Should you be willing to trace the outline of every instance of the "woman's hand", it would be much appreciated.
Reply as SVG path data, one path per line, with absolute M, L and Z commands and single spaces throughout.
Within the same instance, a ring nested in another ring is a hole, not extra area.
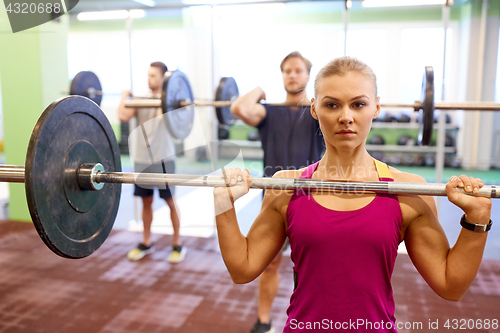
M 244 195 L 248 193 L 252 182 L 249 171 L 246 169 L 242 170 L 238 168 L 233 168 L 223 169 L 221 173 L 221 178 L 225 179 L 226 185 L 225 187 L 214 187 L 214 195 L 216 214 L 216 216 L 232 208 L 235 201 Z
M 464 211 L 466 215 L 466 219 L 472 223 L 479 224 L 488 224 L 490 219 L 491 211 L 491 199 L 482 197 L 473 196 L 457 192 L 457 187 L 462 189 L 467 193 L 477 194 L 480 188 L 484 185 L 481 179 L 472 177 L 468 177 L 465 175 L 461 175 L 460 177 L 452 176 L 446 186 L 446 191 L 449 201 L 456 205 Z

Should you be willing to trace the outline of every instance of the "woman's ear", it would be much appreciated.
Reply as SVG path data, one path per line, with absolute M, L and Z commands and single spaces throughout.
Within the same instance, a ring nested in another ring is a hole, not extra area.
M 314 98 L 311 98 L 311 114 L 314 119 L 318 120 L 318 118 L 315 108 L 315 103 L 313 102 L 315 102 Z
M 380 97 L 377 97 L 376 111 L 373 118 L 374 119 L 379 115 L 381 110 L 380 103 Z

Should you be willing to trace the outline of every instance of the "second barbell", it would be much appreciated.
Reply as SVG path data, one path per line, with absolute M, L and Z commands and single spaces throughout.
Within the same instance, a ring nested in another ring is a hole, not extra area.
M 161 107 L 167 118 L 167 126 L 173 136 L 179 139 L 184 139 L 190 132 L 193 125 L 194 115 L 194 106 L 211 106 L 216 108 L 216 114 L 221 125 L 232 126 L 238 119 L 230 112 L 230 108 L 235 99 L 239 96 L 239 91 L 235 80 L 231 77 L 222 77 L 216 92 L 215 100 L 211 101 L 201 100 L 196 100 L 193 95 L 192 88 L 186 75 L 179 71 L 173 71 L 165 74 L 161 98 L 141 99 L 133 99 L 125 101 L 125 106 L 131 108 L 142 108 Z M 417 101 L 412 104 L 381 104 L 381 107 L 404 107 L 411 108 L 422 113 L 422 118 L 418 143 L 421 145 L 429 145 L 431 140 L 435 109 L 448 110 L 500 111 L 500 104 L 492 102 L 434 102 L 434 75 L 432 67 L 426 66 L 422 83 L 422 101 Z M 299 104 L 295 103 L 267 103 L 267 105 L 280 106 L 310 106 L 309 100 L 305 100 Z

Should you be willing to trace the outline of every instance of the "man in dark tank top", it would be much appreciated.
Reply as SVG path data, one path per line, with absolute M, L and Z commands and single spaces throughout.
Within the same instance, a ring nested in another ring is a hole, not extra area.
M 265 92 L 259 87 L 240 97 L 232 105 L 231 112 L 248 125 L 258 128 L 264 154 L 264 177 L 271 177 L 280 170 L 295 169 L 303 168 L 321 159 L 324 148 L 323 138 L 320 130 L 318 121 L 311 116 L 309 102 L 306 92 L 306 86 L 308 82 L 312 64 L 298 52 L 292 52 L 284 58 L 280 66 L 286 95 L 285 103 L 293 106 L 282 106 L 261 104 L 260 101 L 266 99 Z M 278 270 L 282 256 L 281 252 L 259 277 L 259 293 L 258 318 L 250 333 L 257 333 L 274 332 L 271 322 L 271 311 L 272 303 L 278 291 L 279 283 L 279 277 Z M 282 250 L 286 249 L 288 242 L 287 240 Z

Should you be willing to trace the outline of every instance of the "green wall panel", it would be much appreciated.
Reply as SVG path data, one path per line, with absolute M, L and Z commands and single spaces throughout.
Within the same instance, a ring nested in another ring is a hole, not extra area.
M 67 35 L 68 21 L 67 16 L 62 16 L 60 22 L 52 22 L 15 34 L 11 33 L 10 25 L 4 7 L 0 6 L 0 73 L 4 130 L 4 136 L 5 158 L 6 164 L 24 165 L 28 143 L 34 126 L 38 118 L 46 107 L 54 100 L 61 97 L 60 90 L 68 87 L 67 56 Z M 24 185 L 11 183 L 9 187 L 10 194 L 9 201 L 9 212 L 11 220 L 30 221 L 30 216 L 27 208 Z

